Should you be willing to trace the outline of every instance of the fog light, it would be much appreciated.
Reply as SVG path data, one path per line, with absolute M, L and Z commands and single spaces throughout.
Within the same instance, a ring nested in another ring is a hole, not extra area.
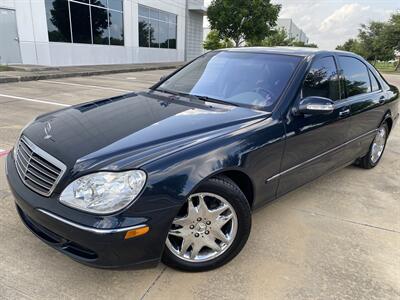
M 125 240 L 128 239 L 136 237 L 142 235 L 146 234 L 149 230 L 149 227 L 147 226 L 127 231 L 125 235 Z

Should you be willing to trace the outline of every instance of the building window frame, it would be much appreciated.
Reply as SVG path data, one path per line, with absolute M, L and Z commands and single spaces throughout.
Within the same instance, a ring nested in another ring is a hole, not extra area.
M 167 11 L 162 10 L 152 7 L 138 3 L 138 18 L 137 22 L 138 26 L 138 42 L 139 48 L 172 49 L 177 49 L 177 33 L 178 19 L 178 15 Z M 141 20 L 145 20 L 146 24 L 148 24 L 148 30 L 151 30 L 151 23 L 157 23 L 157 39 L 155 44 L 158 44 L 158 46 L 152 46 L 151 34 L 148 34 L 148 36 L 147 46 L 141 45 L 141 39 L 140 41 L 141 31 L 140 33 L 141 28 L 140 24 Z M 164 42 L 160 41 L 160 24 L 164 25 L 168 28 L 167 33 L 167 47 L 161 47 Z M 168 17 L 168 21 L 164 20 L 160 15 L 161 12 L 164 16 L 164 17 Z M 152 16 L 151 12 L 157 12 L 158 17 Z M 147 10 L 147 15 L 141 13 L 142 10 Z M 172 39 L 170 37 L 172 36 L 171 33 L 175 34 Z
M 125 31 L 124 20 L 124 11 L 125 9 L 123 0 L 121 0 L 121 10 L 110 8 L 110 0 L 104 0 L 106 6 L 103 6 L 92 4 L 92 0 L 81 1 L 77 0 L 63 0 L 67 2 L 68 12 L 67 10 L 70 34 L 70 41 L 60 41 L 64 43 L 83 44 L 92 45 L 115 46 L 125 46 L 125 40 L 124 35 Z M 88 6 L 89 10 L 90 35 L 90 39 L 91 43 L 80 43 L 74 42 L 73 25 L 73 18 L 71 14 L 71 3 L 75 3 L 79 5 L 83 5 Z M 93 33 L 93 23 L 92 8 L 101 9 L 106 11 L 107 17 L 107 27 L 106 31 L 108 38 L 108 43 L 95 43 L 95 39 Z M 120 38 L 121 43 L 112 43 L 111 31 L 110 26 L 110 13 L 112 12 L 119 13 L 122 17 L 121 40 Z M 49 42 L 61 42 L 59 41 L 51 40 L 50 33 L 49 20 L 48 15 L 46 19 L 49 39 Z M 46 11 L 46 15 L 48 9 L 47 4 L 50 3 L 53 5 L 54 1 L 48 0 L 50 1 L 45 1 Z M 60 29 L 55 26 L 58 30 Z

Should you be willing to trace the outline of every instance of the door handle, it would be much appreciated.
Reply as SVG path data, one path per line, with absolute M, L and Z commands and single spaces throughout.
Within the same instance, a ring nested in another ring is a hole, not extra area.
M 348 115 L 350 112 L 350 108 L 348 108 L 344 110 L 339 112 L 339 116 L 342 117 Z

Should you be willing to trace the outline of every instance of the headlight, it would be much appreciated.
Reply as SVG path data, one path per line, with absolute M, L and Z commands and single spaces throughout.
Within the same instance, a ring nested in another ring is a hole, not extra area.
M 77 179 L 65 188 L 60 197 L 60 202 L 67 206 L 88 212 L 98 214 L 109 214 L 117 211 L 127 206 L 138 196 L 145 184 L 146 180 L 146 172 L 139 170 L 134 170 L 123 172 L 100 172 L 87 175 Z

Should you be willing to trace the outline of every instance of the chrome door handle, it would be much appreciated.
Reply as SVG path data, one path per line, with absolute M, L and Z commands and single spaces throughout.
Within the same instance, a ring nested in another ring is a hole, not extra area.
M 345 110 L 339 112 L 339 116 L 344 116 L 349 114 L 350 113 L 350 109 L 349 108 Z

